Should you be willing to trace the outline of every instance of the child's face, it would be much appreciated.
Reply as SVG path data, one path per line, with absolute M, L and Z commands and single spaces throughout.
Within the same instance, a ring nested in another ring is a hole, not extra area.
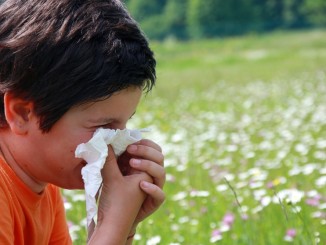
M 113 129 L 122 129 L 126 127 L 126 123 L 134 113 L 141 97 L 142 91 L 137 88 L 128 88 L 104 100 L 75 107 L 69 110 L 53 127 L 49 133 L 43 134 L 38 128 L 37 121 L 29 137 L 28 141 L 31 145 L 27 148 L 29 157 L 27 164 L 22 166 L 29 176 L 41 184 L 46 183 L 52 183 L 61 187 L 74 189 L 77 188 L 83 188 L 83 183 L 81 175 L 81 170 L 85 163 L 82 159 L 75 158 L 75 148 L 81 143 L 85 143 L 90 139 L 97 128 L 101 127 Z

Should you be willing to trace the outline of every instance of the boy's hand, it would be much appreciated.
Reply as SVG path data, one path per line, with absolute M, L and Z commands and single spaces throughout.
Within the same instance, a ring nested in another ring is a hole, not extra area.
M 135 220 L 135 221 L 133 226 L 134 230 L 138 223 L 140 222 L 157 210 L 161 206 L 165 199 L 165 195 L 163 191 L 163 187 L 165 183 L 165 179 L 166 175 L 164 167 L 164 158 L 161 147 L 152 141 L 150 140 L 144 139 L 127 147 L 127 151 L 132 157 L 129 162 L 131 167 L 135 170 L 141 171 L 146 173 L 153 178 L 153 183 L 146 181 L 140 181 L 140 188 L 148 195 L 143 203 Z
M 109 146 L 109 153 L 104 166 L 102 170 L 103 182 L 102 190 L 99 198 L 98 215 L 97 225 L 90 239 L 88 244 L 123 244 L 126 242 L 128 235 L 133 228 L 133 223 L 137 216 L 146 196 L 146 194 L 139 187 L 142 181 L 151 182 L 152 178 L 147 173 L 143 172 L 135 173 L 127 176 L 123 176 L 119 168 L 111 146 Z

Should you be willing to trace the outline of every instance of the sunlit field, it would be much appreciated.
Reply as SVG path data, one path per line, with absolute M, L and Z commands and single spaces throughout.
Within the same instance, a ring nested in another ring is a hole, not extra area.
M 140 225 L 134 243 L 139 245 L 172 244 L 198 245 L 215 244 L 239 245 L 326 244 L 326 77 L 326 31 L 284 33 L 182 43 L 171 40 L 161 43 L 152 43 L 158 63 L 158 80 L 156 88 L 143 99 L 137 112 L 129 124 L 129 128 L 151 128 L 151 132 L 143 135 L 160 143 L 166 155 L 167 182 L 165 187 L 166 201 L 160 210 Z M 83 192 L 64 191 L 68 219 L 71 233 L 76 244 L 85 244 L 86 237 L 85 220 L 85 202 Z

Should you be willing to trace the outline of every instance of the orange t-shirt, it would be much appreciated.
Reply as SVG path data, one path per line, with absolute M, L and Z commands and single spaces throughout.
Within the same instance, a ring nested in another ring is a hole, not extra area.
M 72 244 L 65 216 L 65 212 L 61 195 L 58 187 L 48 184 L 42 194 L 38 194 L 29 189 L 18 177 L 4 160 L 0 156 L 0 244 L 3 245 L 40 245 L 57 244 L 63 245 Z

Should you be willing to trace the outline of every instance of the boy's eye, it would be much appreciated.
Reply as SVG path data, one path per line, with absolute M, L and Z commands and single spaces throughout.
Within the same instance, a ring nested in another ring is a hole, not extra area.
M 108 123 L 110 124 L 106 124 L 97 126 L 99 128 L 112 129 L 112 123 Z

